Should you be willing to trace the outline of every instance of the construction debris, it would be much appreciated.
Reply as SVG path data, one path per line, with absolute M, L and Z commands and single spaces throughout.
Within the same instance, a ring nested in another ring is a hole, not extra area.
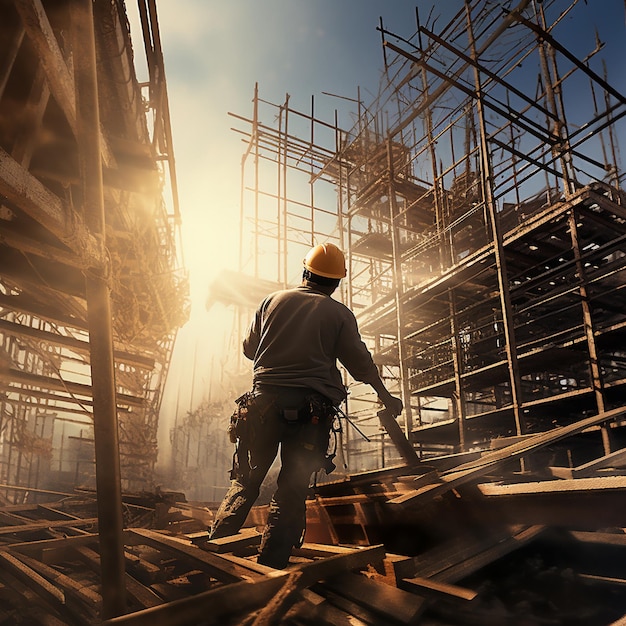
M 625 354 L 626 205 L 618 142 L 626 114 L 626 98 L 605 71 L 599 41 L 566 39 L 566 16 L 580 15 L 592 2 L 464 1 L 448 24 L 417 16 L 415 34 L 393 34 L 380 24 L 386 70 L 377 96 L 366 105 L 358 91 L 356 123 L 328 122 L 292 109 L 289 100 L 273 106 L 255 88 L 252 117 L 235 116 L 247 143 L 242 168 L 242 216 L 255 224 L 241 267 L 220 277 L 211 287 L 208 301 L 230 305 L 241 327 L 263 295 L 290 282 L 290 273 L 313 240 L 336 241 L 346 250 L 350 268 L 340 297 L 353 308 L 387 385 L 402 395 L 406 411 L 400 423 L 379 412 L 375 398 L 353 383 L 337 450 L 342 463 L 336 476 L 319 476 L 307 505 L 307 536 L 284 571 L 274 571 L 255 562 L 265 508 L 253 509 L 248 527 L 234 537 L 208 541 L 213 504 L 153 489 L 158 414 L 175 335 L 188 316 L 186 277 L 174 242 L 180 220 L 165 75 L 154 0 L 138 2 L 150 80 L 138 85 L 124 2 L 50 2 L 11 0 L 0 3 L 0 463 L 0 624 L 58 625 L 115 624 L 317 625 L 474 624 L 605 626 L 626 623 Z M 190 410 L 173 433 L 173 466 L 185 484 L 228 469 L 223 439 L 201 446 L 223 417 L 218 401 Z
M 129 525 L 124 533 L 125 583 L 128 593 L 126 614 L 104 621 L 108 624 L 233 624 L 360 624 L 387 625 L 518 624 L 609 625 L 626 615 L 626 571 L 621 553 L 626 549 L 626 533 L 617 523 L 623 522 L 626 481 L 619 474 L 577 479 L 539 478 L 531 474 L 502 473 L 506 463 L 517 465 L 548 446 L 575 434 L 575 428 L 563 427 L 499 449 L 467 463 L 416 468 L 404 465 L 318 486 L 308 501 L 306 542 L 293 552 L 288 568 L 279 572 L 255 562 L 261 534 L 251 525 L 234 536 L 209 541 L 206 526 L 179 493 L 125 495 Z M 0 558 L 1 562 L 0 614 L 7 620 L 23 619 L 29 624 L 100 624 L 99 547 L 93 497 L 69 494 L 65 499 L 33 505 L 13 505 L 0 509 Z M 547 493 L 522 516 L 516 498 L 528 494 L 534 484 L 534 497 Z M 248 519 L 261 528 L 266 510 L 256 508 Z M 617 413 L 594 417 L 595 422 L 619 418 Z M 584 482 L 580 488 L 559 489 L 567 483 Z M 591 515 L 571 514 L 588 506 Z M 20 589 L 20 595 L 2 593 L 3 589 Z M 502 498 L 506 501 L 492 507 L 489 501 Z M 597 495 L 602 504 L 588 504 Z

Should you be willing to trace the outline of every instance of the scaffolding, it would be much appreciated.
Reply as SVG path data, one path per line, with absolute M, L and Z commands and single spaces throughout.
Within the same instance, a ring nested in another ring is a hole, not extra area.
M 180 220 L 166 87 L 155 3 L 150 0 L 138 2 L 150 78 L 143 86 L 137 80 L 125 3 L 96 1 L 85 15 L 85 3 L 3 2 L 0 6 L 0 479 L 2 485 L 70 491 L 77 485 L 92 489 L 96 484 L 94 413 L 109 402 L 107 413 L 118 419 L 116 425 L 99 418 L 100 428 L 114 434 L 119 424 L 119 451 L 122 487 L 130 492 L 154 488 L 157 451 L 157 426 L 163 388 L 176 332 L 188 315 L 187 280 L 177 243 Z M 0 501 L 27 498 L 28 490 L 0 490 Z M 100 471 L 114 473 L 113 461 L 119 452 L 114 444 Z M 88 66 L 90 45 L 97 55 L 97 71 Z M 112 363 L 107 356 L 107 343 L 112 344 Z
M 566 35 L 570 18 L 592 22 L 591 9 L 581 2 L 523 0 L 500 3 L 466 0 L 444 27 L 431 14 L 423 25 L 416 9 L 416 31 L 408 37 L 390 32 L 380 23 L 386 71 L 377 96 L 366 106 L 359 95 L 356 122 L 346 130 L 316 117 L 312 100 L 310 113 L 295 112 L 288 101 L 275 105 L 262 99 L 255 88 L 251 118 L 237 117 L 246 146 L 242 163 L 240 276 L 217 299 L 237 304 L 242 328 L 251 314 L 250 296 L 261 286 L 296 284 L 303 251 L 312 244 L 331 240 L 347 250 L 350 271 L 340 297 L 353 309 L 386 383 L 404 399 L 405 411 L 399 422 L 422 458 L 463 452 L 567 424 L 624 404 L 626 364 L 622 343 L 626 322 L 624 297 L 626 217 L 618 139 L 624 128 L 626 96 L 610 82 L 599 36 L 574 40 Z M 377 423 L 375 396 L 347 378 L 349 411 L 369 441 L 347 426 L 346 460 L 353 471 L 397 463 L 399 455 Z M 592 429 L 580 437 L 586 445 L 567 449 L 569 464 L 599 449 L 608 452 L 623 435 L 619 427 Z

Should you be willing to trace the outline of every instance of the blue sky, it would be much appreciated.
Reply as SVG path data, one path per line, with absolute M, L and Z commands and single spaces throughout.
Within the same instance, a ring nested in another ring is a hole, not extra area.
M 418 4 L 422 22 L 439 14 L 438 26 L 442 27 L 463 4 L 462 0 L 444 0 L 434 4 L 428 0 L 159 0 L 158 7 L 167 76 L 178 173 L 186 259 L 192 272 L 194 304 L 201 302 L 219 257 L 228 268 L 234 263 L 233 242 L 225 235 L 237 227 L 239 195 L 239 163 L 244 147 L 239 136 L 230 129 L 235 124 L 228 111 L 251 118 L 254 83 L 258 82 L 261 97 L 279 104 L 289 93 L 291 107 L 308 112 L 313 94 L 317 116 L 331 120 L 335 107 L 346 124 L 355 104 L 322 94 L 328 92 L 349 98 L 357 98 L 357 85 L 365 102 L 376 92 L 383 65 L 380 33 L 376 30 L 381 15 L 387 29 L 409 38 L 416 30 L 415 9 Z M 591 49 L 594 37 L 592 22 L 600 20 L 606 44 L 604 56 L 618 60 L 616 65 L 624 80 L 624 5 L 622 0 L 579 0 L 578 19 L 566 18 L 558 33 L 574 50 L 578 44 Z
M 289 93 L 291 106 L 304 112 L 310 109 L 311 95 L 315 95 L 316 115 L 331 120 L 334 108 L 353 109 L 354 104 L 322 94 L 328 92 L 350 98 L 357 98 L 357 86 L 361 85 L 363 98 L 376 91 L 383 63 L 380 35 L 376 30 L 381 13 L 388 28 L 415 28 L 415 4 L 407 1 L 382 2 L 378 0 L 267 0 L 263 2 L 211 0 L 162 0 L 158 5 L 170 98 L 175 150 L 180 181 L 181 207 L 187 239 L 186 259 L 194 273 L 194 303 L 201 301 L 215 265 L 206 256 L 209 249 L 201 243 L 208 232 L 219 236 L 211 248 L 220 250 L 219 257 L 229 267 L 237 257 L 231 255 L 233 242 L 225 234 L 235 229 L 239 198 L 239 167 L 243 146 L 239 136 L 230 129 L 234 123 L 228 111 L 251 117 L 254 85 L 258 82 L 261 97 L 279 104 Z
M 387 29 L 408 38 L 416 31 L 415 8 L 418 4 L 423 24 L 436 4 L 433 15 L 441 15 L 436 25 L 443 26 L 463 5 L 462 0 L 315 0 L 158 0 L 157 4 L 166 69 L 183 226 L 184 254 L 192 279 L 192 320 L 180 333 L 170 384 L 173 388 L 185 387 L 181 393 L 189 395 L 192 354 L 201 354 L 193 399 L 182 399 L 183 410 L 198 403 L 207 392 L 211 350 L 223 344 L 225 332 L 217 319 L 203 309 L 210 281 L 222 267 L 237 269 L 237 237 L 239 208 L 240 162 L 244 147 L 239 135 L 230 130 L 234 123 L 228 111 L 251 118 L 254 84 L 258 81 L 261 98 L 280 104 L 289 93 L 291 107 L 307 112 L 314 94 L 317 116 L 330 120 L 334 108 L 339 109 L 341 123 L 355 107 L 348 101 L 323 95 L 324 91 L 354 99 L 359 85 L 365 104 L 376 92 L 383 65 L 380 33 L 376 29 L 381 15 Z M 594 40 L 593 22 L 600 21 L 606 45 L 604 56 L 613 60 L 610 69 L 614 82 L 626 87 L 624 0 L 579 0 L 579 19 L 565 18 L 558 37 L 574 49 L 580 44 L 590 50 Z M 134 45 L 139 55 L 144 51 L 138 39 Z M 133 8 L 129 2 L 129 17 L 134 28 Z

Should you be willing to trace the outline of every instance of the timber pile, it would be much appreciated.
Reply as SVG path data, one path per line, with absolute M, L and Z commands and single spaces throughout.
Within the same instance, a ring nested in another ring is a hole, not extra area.
M 220 625 L 255 626 L 274 624 L 312 625 L 325 624 L 366 625 L 423 624 L 438 626 L 462 624 L 535 626 L 541 624 L 599 626 L 618 625 L 626 614 L 626 477 L 622 475 L 626 452 L 616 451 L 577 467 L 521 471 L 522 463 L 532 468 L 534 455 L 589 428 L 620 419 L 626 410 L 618 409 L 545 433 L 494 444 L 494 449 L 432 459 L 425 465 L 395 467 L 352 476 L 340 482 L 318 485 L 307 507 L 307 534 L 303 546 L 295 551 L 287 568 L 278 572 L 255 562 L 260 536 L 256 528 L 264 523 L 262 506 L 253 511 L 249 526 L 235 536 L 209 542 L 206 526 L 211 514 L 205 507 L 184 502 L 181 494 L 156 493 L 125 497 L 128 527 L 124 532 L 128 614 L 108 620 L 106 625 Z M 102 577 L 94 500 L 84 493 L 54 503 L 10 505 L 0 510 L 0 624 L 82 625 L 102 623 Z
M 203 532 L 181 537 L 148 529 L 130 529 L 125 532 L 127 574 L 128 615 L 108 620 L 106 624 L 150 625 L 203 624 L 237 625 L 288 624 L 370 624 L 379 626 L 398 624 L 607 624 L 621 616 L 618 601 L 606 588 L 619 579 L 589 570 L 579 573 L 549 564 L 541 568 L 537 556 L 540 546 L 558 545 L 559 553 L 574 556 L 586 551 L 597 556 L 599 550 L 616 554 L 622 563 L 626 547 L 626 535 L 581 533 L 549 538 L 544 527 L 516 527 L 481 536 L 466 533 L 415 558 L 388 553 L 382 546 L 352 547 L 305 543 L 294 555 L 288 568 L 280 572 L 255 563 L 259 534 L 251 528 L 235 537 L 194 545 Z M 53 539 L 16 542 L 0 547 L 0 624 L 101 624 L 98 539 L 95 533 Z M 560 596 L 560 605 L 551 605 L 529 586 L 552 585 L 554 596 Z M 472 575 L 495 563 L 505 580 L 500 583 Z M 568 621 L 577 611 L 588 621 Z M 531 572 L 537 579 L 522 581 Z M 535 552 L 519 554 L 531 546 Z M 511 597 L 499 595 L 497 586 Z

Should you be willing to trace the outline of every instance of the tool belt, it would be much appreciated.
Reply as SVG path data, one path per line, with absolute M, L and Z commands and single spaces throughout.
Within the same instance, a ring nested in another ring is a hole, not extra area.
M 231 416 L 228 431 L 230 441 L 236 445 L 231 473 L 231 478 L 249 472 L 249 451 L 255 444 L 258 434 L 258 430 L 263 428 L 266 416 L 270 411 L 277 412 L 281 420 L 289 427 L 298 428 L 298 439 L 305 450 L 320 453 L 320 468 L 324 468 L 329 474 L 334 468 L 333 458 L 336 454 L 328 455 L 329 437 L 337 412 L 336 407 L 324 396 L 312 390 L 303 388 L 280 388 L 280 393 L 276 392 L 279 388 L 267 386 L 261 386 L 255 391 L 247 392 L 235 400 L 237 407 Z

